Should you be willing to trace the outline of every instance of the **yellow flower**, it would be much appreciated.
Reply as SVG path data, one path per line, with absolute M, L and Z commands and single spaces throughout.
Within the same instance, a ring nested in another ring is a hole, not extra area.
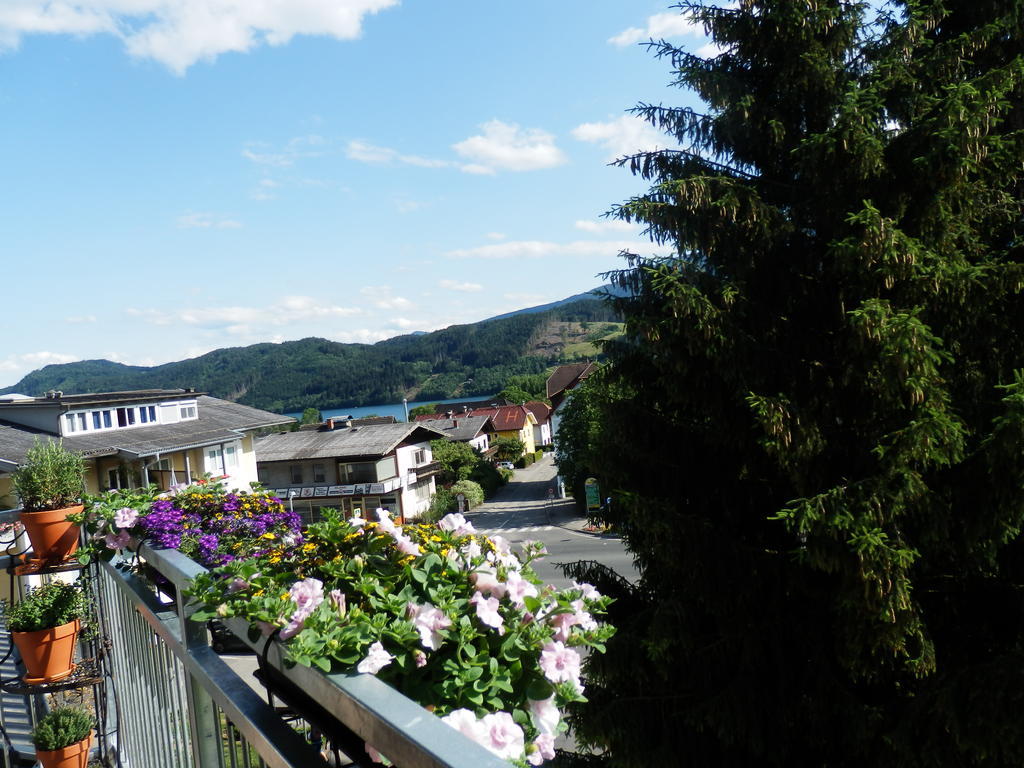
M 275 534 L 270 532 L 264 534 L 259 538 L 271 540 L 275 538 Z
M 316 545 L 312 543 L 307 543 L 302 546 L 302 550 L 308 552 L 313 550 L 316 549 Z
M 281 561 L 281 556 L 275 554 L 270 557 L 269 560 L 270 563 L 277 563 Z
M 281 600 L 285 600 L 289 599 L 289 593 L 286 592 L 282 594 L 281 593 L 280 598 Z

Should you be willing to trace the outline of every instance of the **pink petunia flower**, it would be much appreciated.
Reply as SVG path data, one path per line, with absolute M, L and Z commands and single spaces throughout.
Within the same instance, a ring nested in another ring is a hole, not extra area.
M 383 648 L 382 644 L 379 641 L 372 644 L 368 650 L 368 654 L 357 666 L 357 671 L 361 673 L 375 674 L 381 669 L 389 664 L 395 658 Z
M 462 536 L 471 534 L 476 532 L 474 527 L 462 514 L 456 513 L 450 513 L 441 519 L 437 524 L 440 529 L 452 532 L 457 536 Z
M 582 690 L 580 679 L 581 671 L 580 667 L 581 661 L 578 652 L 571 648 L 566 647 L 561 641 L 548 642 L 543 648 L 539 662 L 541 669 L 548 680 L 554 683 L 571 681 L 578 689 Z
M 503 618 L 498 611 L 499 606 L 499 602 L 496 598 L 492 597 L 485 598 L 481 592 L 477 591 L 470 600 L 470 604 L 476 606 L 477 617 L 486 625 L 499 630 L 499 632 L 503 632 Z
M 131 542 L 131 536 L 128 531 L 122 529 L 117 535 L 107 534 L 104 536 L 104 540 L 108 548 L 117 550 L 126 548 Z
M 119 528 L 129 528 L 134 525 L 139 515 L 138 511 L 130 507 L 124 507 L 115 511 L 114 520 L 114 524 Z
M 538 700 L 528 699 L 531 720 L 535 728 L 542 734 L 555 734 L 560 720 L 560 713 L 555 703 L 555 698 L 553 694 L 546 699 Z
M 442 611 L 429 603 L 424 605 L 410 604 L 407 608 L 407 612 L 420 636 L 422 645 L 431 650 L 436 650 L 442 641 L 440 632 L 448 628 L 452 625 L 451 619 Z
M 480 743 L 502 760 L 512 760 L 522 757 L 525 746 L 525 738 L 522 729 L 508 712 L 503 711 L 486 715 L 481 720 L 484 730 L 485 740 Z
M 498 579 L 493 569 L 485 568 L 475 572 L 470 575 L 470 580 L 480 593 L 489 594 L 499 599 L 505 596 L 507 589 L 505 584 Z
M 518 606 L 522 606 L 524 602 L 524 597 L 538 597 L 538 592 L 537 587 L 516 571 L 510 571 L 506 582 L 507 594 L 512 603 Z
M 550 734 L 540 734 L 532 744 L 536 749 L 528 754 L 527 758 L 531 765 L 541 765 L 544 760 L 549 760 L 555 758 L 554 743 L 554 736 Z

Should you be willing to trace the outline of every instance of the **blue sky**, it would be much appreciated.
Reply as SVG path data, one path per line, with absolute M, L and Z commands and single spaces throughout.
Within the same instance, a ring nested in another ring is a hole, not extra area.
M 402 333 L 432 330 L 554 300 L 594 287 L 599 273 L 620 266 L 619 249 L 657 252 L 638 232 L 600 218 L 603 211 L 645 188 L 610 159 L 667 141 L 625 111 L 639 101 L 690 104 L 688 95 L 671 86 L 667 63 L 655 60 L 637 41 L 665 37 L 698 52 L 709 42 L 664 3 L 644 0 L 520 0 L 512 4 L 441 0 L 1 0 L 0 15 L 0 236 L 7 334 L 0 355 L 0 387 L 47 363 L 100 358 L 145 366 L 194 356 L 219 347 L 320 336 L 343 342 L 373 342 Z

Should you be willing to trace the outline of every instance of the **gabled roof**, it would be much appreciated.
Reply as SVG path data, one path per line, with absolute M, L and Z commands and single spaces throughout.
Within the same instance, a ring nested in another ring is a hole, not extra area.
M 454 414 L 463 413 L 470 411 L 474 411 L 484 408 L 491 408 L 509 405 L 516 405 L 512 401 L 502 398 L 495 397 L 490 399 L 471 401 L 463 401 L 447 403 L 440 403 L 435 405 L 435 413 L 443 415 L 450 411 Z
M 131 457 L 145 457 L 237 440 L 247 432 L 264 427 L 292 422 L 292 418 L 200 394 L 197 398 L 197 419 L 173 424 L 161 424 L 72 435 L 63 438 L 64 446 L 88 458 L 119 454 Z M 0 460 L 16 463 L 23 462 L 27 451 L 38 437 L 49 437 L 57 439 L 57 435 L 6 422 L 0 422 Z
M 575 387 L 578 383 L 592 374 L 598 366 L 592 362 L 585 362 L 560 366 L 553 371 L 546 381 L 546 391 L 547 397 L 550 401 L 557 395 L 568 389 Z
M 532 412 L 536 419 L 539 425 L 548 419 L 553 409 L 545 403 L 538 401 L 529 401 L 525 403 L 525 407 Z
M 489 416 L 495 431 L 505 431 L 520 430 L 529 423 L 532 416 L 531 412 L 522 405 L 509 405 L 495 408 L 479 408 L 471 411 L 467 416 Z M 417 423 L 447 418 L 442 414 L 424 414 L 416 417 Z
M 449 419 L 434 419 L 429 421 L 429 427 L 443 433 L 445 437 L 456 442 L 467 442 L 477 437 L 488 430 L 490 417 L 486 415 L 462 415 Z
M 424 442 L 441 438 L 443 433 L 421 423 L 402 423 L 370 425 L 356 427 L 337 427 L 333 430 L 321 431 L 302 431 L 273 434 L 257 440 L 255 447 L 257 462 L 290 461 L 319 458 L 345 458 L 382 457 L 390 454 L 404 443 Z

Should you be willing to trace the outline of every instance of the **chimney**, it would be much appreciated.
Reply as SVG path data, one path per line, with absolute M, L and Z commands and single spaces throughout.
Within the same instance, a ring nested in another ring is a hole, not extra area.
M 454 418 L 453 417 L 452 422 L 453 428 L 457 428 L 458 426 L 458 420 Z
M 353 423 L 352 419 L 346 419 L 344 423 L 345 427 L 348 428 L 352 428 L 353 424 Z
M 333 418 L 328 418 L 325 423 L 326 425 L 327 430 L 334 430 L 335 426 L 335 422 Z

